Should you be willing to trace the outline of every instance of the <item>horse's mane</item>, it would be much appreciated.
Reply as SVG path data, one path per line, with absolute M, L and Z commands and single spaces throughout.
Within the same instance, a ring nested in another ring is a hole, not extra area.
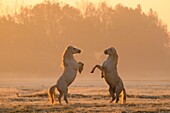
M 62 56 L 61 68 L 62 67 L 64 69 L 66 65 L 65 60 L 65 53 L 67 52 L 67 48 L 63 51 Z
M 117 70 L 118 58 L 118 56 L 117 51 L 114 55 L 115 63 L 114 68 L 115 66 L 116 72 L 118 75 Z
M 117 51 L 114 57 L 115 59 L 115 67 L 117 67 L 118 61 L 118 56 Z

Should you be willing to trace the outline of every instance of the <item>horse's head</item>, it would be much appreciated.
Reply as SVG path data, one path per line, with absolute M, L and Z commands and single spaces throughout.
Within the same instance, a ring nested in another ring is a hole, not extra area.
M 104 54 L 106 54 L 110 56 L 118 56 L 118 55 L 115 48 L 113 47 L 111 47 L 107 49 L 104 51 Z
M 68 46 L 67 49 L 67 50 L 73 54 L 81 53 L 81 50 L 72 46 Z

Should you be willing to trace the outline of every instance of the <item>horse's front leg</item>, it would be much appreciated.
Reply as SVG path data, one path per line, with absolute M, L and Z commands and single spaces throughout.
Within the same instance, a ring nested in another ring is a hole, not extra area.
M 95 69 L 97 68 L 101 70 L 101 78 L 105 77 L 104 76 L 104 72 L 103 67 L 99 65 L 94 65 L 96 66 L 92 69 L 91 73 L 94 73 Z
M 84 64 L 82 62 L 78 62 L 78 70 L 80 74 L 83 70 Z
M 94 73 L 95 69 L 97 68 L 103 72 L 103 70 L 102 66 L 98 65 L 95 65 L 92 70 L 91 73 Z

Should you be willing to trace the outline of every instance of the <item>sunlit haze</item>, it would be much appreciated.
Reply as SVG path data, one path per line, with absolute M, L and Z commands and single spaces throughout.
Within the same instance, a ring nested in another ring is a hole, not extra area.
M 17 73 L 28 73 L 22 76 L 28 77 L 27 74 L 30 73 L 39 75 L 46 74 L 50 76 L 59 76 L 63 71 L 61 67 L 62 60 L 62 53 L 68 45 L 72 45 L 81 49 L 83 53 L 74 56 L 77 61 L 82 61 L 85 65 L 83 73 L 85 75 L 91 75 L 90 71 L 95 64 L 102 64 L 107 57 L 104 53 L 104 50 L 109 47 L 115 47 L 118 54 L 118 70 L 121 76 L 125 78 L 135 77 L 142 79 L 149 78 L 168 79 L 170 72 L 169 68 L 170 64 L 170 35 L 168 30 L 170 23 L 170 15 L 168 11 L 170 0 L 100 0 L 52 0 L 48 1 L 38 0 L 0 0 L 0 10 L 1 14 L 0 21 L 0 72 L 7 73 L 11 76 L 21 75 Z M 98 74 L 99 70 L 95 73 Z M 3 74 L 1 75 L 7 77 Z
M 138 4 L 141 4 L 142 8 L 142 10 L 146 13 L 148 12 L 150 8 L 151 8 L 158 13 L 159 18 L 165 23 L 168 25 L 168 29 L 170 32 L 170 16 L 169 12 L 170 8 L 169 6 L 170 4 L 170 0 L 48 0 L 51 1 L 59 1 L 63 3 L 67 3 L 71 5 L 76 7 L 83 8 L 83 5 L 81 5 L 87 2 L 85 1 L 91 2 L 95 4 L 98 4 L 104 1 L 109 4 L 109 5 L 114 7 L 116 5 L 120 3 L 121 4 L 128 7 L 136 8 Z M 35 5 L 35 4 L 43 2 L 45 0 L 0 0 L 0 6 L 2 9 L 0 11 L 1 14 L 10 13 L 11 13 L 16 10 L 16 8 L 21 6 L 21 5 L 25 6 L 30 5 Z
M 0 0 L 0 113 L 14 113 L 18 112 L 27 113 L 45 113 L 61 113 L 94 113 L 98 112 L 105 113 L 132 113 L 136 112 L 143 113 L 170 113 L 170 12 L 170 0 Z

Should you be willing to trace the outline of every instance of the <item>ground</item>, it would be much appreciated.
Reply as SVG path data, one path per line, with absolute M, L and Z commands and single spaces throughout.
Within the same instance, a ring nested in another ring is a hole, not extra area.
M 90 86 L 89 87 L 83 86 L 81 87 L 72 85 L 74 86 L 69 87 L 69 97 L 68 95 L 69 104 L 67 105 L 62 98 L 62 105 L 59 105 L 58 100 L 54 105 L 50 104 L 47 94 L 47 90 L 49 86 L 42 85 L 41 87 L 23 87 L 25 86 L 19 87 L 1 87 L 0 90 L 0 113 L 32 113 L 30 112 L 37 113 L 56 113 L 60 112 L 73 113 L 87 113 L 92 112 L 92 113 L 96 112 L 107 113 L 113 112 L 120 113 L 143 112 L 147 112 L 151 113 L 162 112 L 162 113 L 166 112 L 170 112 L 170 94 L 169 85 L 163 86 L 159 88 L 161 86 L 155 86 L 155 85 L 150 88 L 152 86 L 134 87 L 129 85 L 126 89 L 127 91 L 127 100 L 126 104 L 121 104 L 121 98 L 119 103 L 117 105 L 114 100 L 113 104 L 108 102 L 112 99 L 109 95 L 108 88 L 107 86 L 100 87 Z

